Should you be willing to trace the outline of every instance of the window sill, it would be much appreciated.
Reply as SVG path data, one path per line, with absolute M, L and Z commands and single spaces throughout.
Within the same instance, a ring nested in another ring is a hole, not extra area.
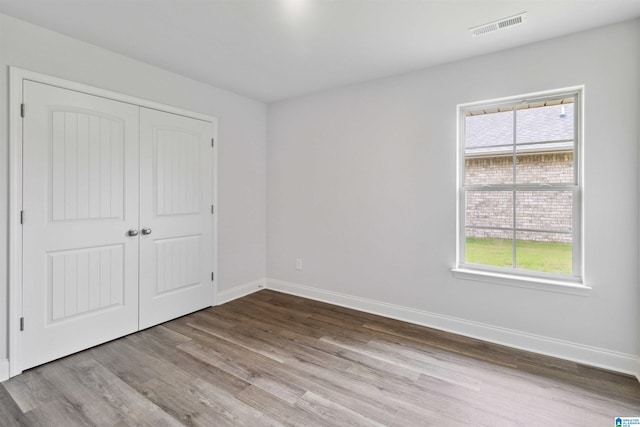
M 494 284 L 511 286 L 553 292 L 584 296 L 588 296 L 592 288 L 582 284 L 559 280 L 554 280 L 513 275 L 460 268 L 452 268 L 452 273 L 455 278 L 467 280 L 480 281 Z

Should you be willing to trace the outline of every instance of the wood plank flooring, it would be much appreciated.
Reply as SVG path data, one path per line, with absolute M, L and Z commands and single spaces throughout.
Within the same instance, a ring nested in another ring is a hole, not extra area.
M 544 356 L 537 355 L 410 324 L 271 291 L 264 290 L 235 301 L 192 314 L 33 369 L 0 385 L 0 425 L 5 426 L 181 426 L 216 426 L 235 425 L 258 426 L 412 426 L 435 425 L 510 426 L 613 426 L 615 416 L 640 416 L 640 384 L 634 378 Z

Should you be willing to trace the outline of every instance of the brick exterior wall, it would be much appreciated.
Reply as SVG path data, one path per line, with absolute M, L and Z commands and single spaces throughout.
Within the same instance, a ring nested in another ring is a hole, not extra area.
M 537 191 L 518 191 L 516 195 L 516 219 L 518 228 L 536 229 L 555 231 L 572 231 L 572 191 L 541 192 Z M 512 191 L 503 192 L 467 192 L 467 201 L 466 224 L 489 227 L 513 227 L 513 208 Z M 518 183 L 573 182 L 573 153 L 548 153 L 546 154 L 527 154 L 518 156 Z M 513 179 L 512 156 L 496 156 L 494 157 L 470 158 L 466 159 L 466 184 L 511 183 Z M 571 243 L 571 235 L 556 233 L 519 232 L 516 239 Z M 475 229 L 467 229 L 467 237 L 513 238 L 510 231 Z

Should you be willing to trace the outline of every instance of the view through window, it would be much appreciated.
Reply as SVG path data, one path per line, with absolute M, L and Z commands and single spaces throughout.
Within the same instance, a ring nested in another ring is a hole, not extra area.
M 461 221 L 460 263 L 466 267 L 539 275 L 580 277 L 580 184 L 578 167 L 580 91 L 573 91 L 526 100 L 516 99 L 497 104 L 461 106 L 461 145 L 463 172 L 461 178 Z

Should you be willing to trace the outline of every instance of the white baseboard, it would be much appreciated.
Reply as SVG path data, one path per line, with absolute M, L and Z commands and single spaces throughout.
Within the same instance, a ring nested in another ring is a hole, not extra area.
M 9 379 L 10 374 L 9 365 L 9 360 L 7 359 L 2 359 L 4 360 L 0 360 L 0 382 L 2 382 L 8 379 Z
M 639 358 L 635 355 L 621 353 L 604 349 L 532 334 L 486 324 L 382 302 L 273 279 L 266 279 L 266 288 L 285 293 L 290 294 L 370 313 L 482 340 L 519 349 L 563 359 L 630 375 L 640 376 Z
M 264 279 L 260 279 L 255 281 L 235 286 L 229 289 L 218 292 L 216 301 L 216 305 L 220 305 L 242 297 L 258 291 L 265 288 L 265 283 Z

